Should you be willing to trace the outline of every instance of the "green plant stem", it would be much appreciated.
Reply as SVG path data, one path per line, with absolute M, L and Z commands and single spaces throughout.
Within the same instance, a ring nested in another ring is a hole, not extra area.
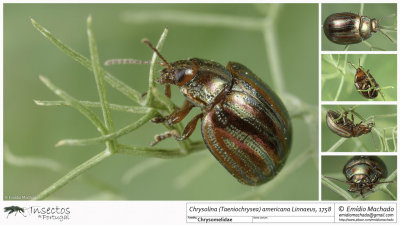
M 206 149 L 206 147 L 203 142 L 203 145 L 196 145 L 191 148 L 187 151 L 180 149 L 159 149 L 151 147 L 135 146 L 125 145 L 119 144 L 118 147 L 118 153 L 125 154 L 130 154 L 138 156 L 152 157 L 168 159 L 171 158 L 176 158 L 183 157 L 196 152 L 201 151 Z
M 335 144 L 331 146 L 332 147 L 328 149 L 327 152 L 332 152 L 334 151 L 341 145 L 346 141 L 346 138 L 340 138 Z
M 129 106 L 125 105 L 109 104 L 110 109 L 116 111 L 139 114 L 145 114 L 149 112 L 153 108 L 138 106 Z M 50 101 L 34 100 L 35 104 L 39 105 L 40 106 L 72 106 L 69 102 L 65 101 Z M 100 102 L 84 101 L 79 101 L 80 104 L 86 107 L 97 108 L 101 108 L 101 106 Z
M 87 32 L 88 36 L 91 59 L 92 70 L 95 78 L 97 88 L 100 101 L 104 120 L 109 134 L 114 131 L 114 130 L 111 112 L 108 101 L 107 93 L 104 80 L 104 72 L 101 66 L 99 59 L 97 45 L 94 36 L 92 25 L 92 18 L 90 15 L 87 20 Z
M 157 91 L 152 89 L 156 89 L 155 84 L 155 72 L 157 56 L 156 52 L 154 52 L 151 60 L 149 74 L 149 85 L 146 98 L 144 104 L 146 106 L 153 106 L 154 98 L 154 92 Z M 163 45 L 168 33 L 168 30 L 169 29 L 165 28 L 156 46 L 156 49 L 160 52 L 161 52 Z
M 386 187 L 381 188 L 382 191 L 390 196 L 393 200 L 397 200 L 397 197 Z
M 102 110 L 103 117 L 105 125 L 107 129 L 107 134 L 114 132 L 114 127 L 111 112 L 108 101 L 107 93 L 104 80 L 104 72 L 101 66 L 99 58 L 98 53 L 97 45 L 95 40 L 92 25 L 92 18 L 90 15 L 87 19 L 87 30 L 91 60 L 92 69 L 95 79 L 98 93 Z M 106 143 L 107 148 L 112 152 L 116 152 L 116 140 L 107 140 Z
M 280 9 L 280 4 L 272 4 L 269 10 L 269 16 L 265 18 L 262 31 L 264 38 L 265 48 L 267 55 L 270 67 L 270 72 L 275 89 L 278 95 L 282 95 L 285 91 L 285 87 L 283 79 L 283 74 L 281 68 L 280 57 L 279 52 L 277 48 L 278 45 L 276 35 L 276 31 L 275 24 L 276 18 Z
M 85 162 L 81 164 L 72 170 L 57 181 L 40 193 L 31 200 L 43 200 L 56 191 L 60 189 L 67 184 L 72 180 L 87 170 L 91 168 L 104 160 L 112 155 L 112 153 L 107 149 L 91 158 Z
M 385 51 L 385 49 L 373 46 L 369 43 L 370 42 L 365 41 L 360 42 L 362 43 L 369 47 L 371 49 L 369 50 L 374 50 L 374 49 L 382 51 Z
M 89 109 L 81 104 L 80 103 L 79 101 L 72 97 L 62 90 L 56 86 L 46 78 L 43 76 L 39 76 L 40 80 L 51 90 L 58 96 L 63 99 L 69 104 L 75 108 L 87 118 L 89 119 L 92 123 L 100 132 L 103 135 L 107 133 L 107 129 L 94 112 Z
M 341 78 L 337 92 L 334 98 L 334 101 L 337 101 L 341 92 L 344 82 L 344 75 L 342 75 Z
M 31 18 L 31 21 L 34 27 L 47 39 L 67 55 L 85 67 L 90 71 L 92 71 L 92 66 L 90 60 L 82 55 L 63 43 L 52 35 L 49 31 L 36 22 L 35 20 Z M 141 100 L 141 93 L 133 89 L 107 72 L 105 72 L 104 77 L 105 81 L 109 83 L 113 87 L 135 102 L 140 104 Z
M 151 10 L 153 11 L 127 12 L 122 14 L 122 20 L 126 22 L 138 24 L 143 23 L 159 22 L 161 21 L 164 23 L 172 23 L 191 26 L 220 27 L 247 30 L 259 31 L 261 28 L 262 20 L 257 18 L 245 17 L 232 16 L 211 14 L 191 12 L 179 11 L 167 10 L 157 11 Z
M 137 121 L 117 131 L 100 137 L 85 139 L 67 139 L 59 141 L 56 145 L 57 147 L 65 145 L 74 146 L 82 146 L 100 143 L 112 140 L 129 133 L 135 130 L 140 127 L 146 123 L 151 119 L 155 117 L 159 113 L 155 110 L 153 110 L 146 114 Z
M 349 193 L 338 186 L 327 178 L 323 176 L 322 175 L 321 182 L 321 183 L 336 193 L 344 198 L 344 199 L 349 200 L 355 200 Z

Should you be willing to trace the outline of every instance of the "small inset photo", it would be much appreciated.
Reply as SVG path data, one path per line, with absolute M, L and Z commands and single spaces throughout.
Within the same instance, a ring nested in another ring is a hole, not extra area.
M 365 54 L 361 55 L 357 54 L 323 54 L 321 60 L 321 97 L 322 101 L 397 101 L 397 55 L 391 54 L 376 54 L 378 55 Z
M 395 201 L 397 198 L 397 156 L 375 156 L 357 155 L 355 156 L 322 156 L 321 163 L 321 200 L 331 200 L 368 201 L 374 200 L 385 201 Z
M 322 4 L 321 21 L 321 43 L 323 51 L 396 51 L 397 35 L 396 23 L 397 19 L 396 4 L 368 4 L 360 3 L 358 4 Z
M 321 151 L 326 152 L 397 152 L 397 116 L 396 105 L 321 105 Z

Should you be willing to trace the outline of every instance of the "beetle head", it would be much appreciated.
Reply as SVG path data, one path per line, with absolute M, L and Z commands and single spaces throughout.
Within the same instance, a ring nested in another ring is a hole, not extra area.
M 175 62 L 171 64 L 171 67 L 167 67 L 162 70 L 161 71 L 161 77 L 156 81 L 162 84 L 171 84 L 179 86 L 179 87 L 187 83 L 191 80 L 192 80 L 196 73 L 197 72 L 198 64 L 196 61 L 190 60 L 181 60 Z
M 155 47 L 146 39 L 142 40 L 142 42 L 148 45 L 158 56 L 162 61 L 161 65 L 166 66 L 161 72 L 161 77 L 157 79 L 158 83 L 167 85 L 171 84 L 175 85 L 180 86 L 184 85 L 192 79 L 196 73 L 197 68 L 198 64 L 195 60 L 183 60 L 177 61 L 171 64 L 167 61 Z

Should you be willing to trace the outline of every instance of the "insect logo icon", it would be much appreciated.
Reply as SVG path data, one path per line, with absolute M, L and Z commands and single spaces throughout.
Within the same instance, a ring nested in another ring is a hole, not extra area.
M 15 217 L 18 213 L 24 216 L 25 217 L 27 216 L 25 215 L 24 214 L 25 210 L 23 210 L 25 209 L 18 206 L 7 206 L 9 207 L 4 207 L 4 212 L 9 214 L 7 216 L 7 219 L 9 215 L 13 213 L 15 213 Z

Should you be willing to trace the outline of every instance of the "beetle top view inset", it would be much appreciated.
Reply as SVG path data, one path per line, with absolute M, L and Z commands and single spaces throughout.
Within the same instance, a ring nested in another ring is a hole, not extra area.
M 170 98 L 170 84 L 178 86 L 186 99 L 182 107 L 164 117 L 156 117 L 152 121 L 156 123 L 164 122 L 169 125 L 177 123 L 186 117 L 193 107 L 200 107 L 203 111 L 193 118 L 184 129 L 180 136 L 175 130 L 156 136 L 153 145 L 166 138 L 173 137 L 178 140 L 184 140 L 192 134 L 198 121 L 202 120 L 201 127 L 203 139 L 207 147 L 215 157 L 239 182 L 249 185 L 260 185 L 270 180 L 280 171 L 288 156 L 291 144 L 291 122 L 287 110 L 277 95 L 252 72 L 247 68 L 239 63 L 231 62 L 225 67 L 218 63 L 208 60 L 194 58 L 168 63 L 158 51 L 153 47 L 149 41 L 143 40 L 161 58 L 165 67 L 161 72 L 161 77 L 156 82 L 165 85 L 166 95 Z
M 355 156 L 348 160 L 343 169 L 343 173 L 346 178 L 346 182 L 335 178 L 329 177 L 325 177 L 330 179 L 346 183 L 350 185 L 348 189 L 349 192 L 358 192 L 364 198 L 366 193 L 373 191 L 373 188 L 379 184 L 387 183 L 391 183 L 394 181 L 379 181 L 387 177 L 387 169 L 385 164 L 379 157 L 375 156 Z
M 347 45 L 359 43 L 371 37 L 373 32 L 381 31 L 387 38 L 393 42 L 389 36 L 388 36 L 380 30 L 380 20 L 373 19 L 353 13 L 349 12 L 344 12 L 340 13 L 335 13 L 329 16 L 325 19 L 323 27 L 326 37 L 331 41 L 337 44 Z

